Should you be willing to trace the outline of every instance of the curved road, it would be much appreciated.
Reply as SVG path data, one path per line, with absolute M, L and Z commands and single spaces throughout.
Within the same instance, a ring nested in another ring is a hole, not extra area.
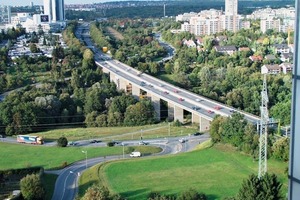
M 77 185 L 80 174 L 87 168 L 106 161 L 123 159 L 123 154 L 116 156 L 112 156 L 102 157 L 85 160 L 80 161 L 73 164 L 61 170 L 53 171 L 46 171 L 46 173 L 50 173 L 59 175 L 56 181 L 55 188 L 52 198 L 52 200 L 72 200 L 76 197 L 78 190 L 78 185 Z M 168 138 L 157 140 L 158 139 L 152 140 L 147 140 L 151 145 L 160 147 L 164 150 L 161 152 L 150 156 L 160 156 L 170 154 L 174 154 L 189 151 L 195 148 L 198 144 L 203 142 L 209 139 L 209 134 L 204 134 L 199 136 L 188 136 L 184 138 L 188 140 L 184 143 L 180 143 L 178 139 L 181 137 L 172 138 Z M 125 155 L 124 159 L 130 159 L 129 155 Z

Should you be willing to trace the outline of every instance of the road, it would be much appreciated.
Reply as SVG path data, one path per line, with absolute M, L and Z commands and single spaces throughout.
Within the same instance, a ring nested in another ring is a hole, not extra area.
M 136 158 L 130 158 L 129 155 L 119 155 L 117 156 L 112 156 L 102 157 L 84 160 L 75 163 L 67 167 L 62 170 L 52 171 L 46 171 L 46 173 L 50 173 L 59 175 L 56 181 L 55 188 L 52 198 L 52 200 L 74 200 L 78 191 L 78 181 L 79 177 L 86 168 L 88 168 L 100 163 L 113 160 L 119 160 L 124 158 L 125 159 L 138 159 Z M 168 138 L 157 140 L 149 140 L 150 145 L 161 147 L 163 151 L 159 153 L 149 156 L 161 156 L 169 154 L 176 154 L 182 152 L 186 152 L 191 150 L 195 148 L 198 144 L 203 142 L 209 139 L 209 134 L 205 134 L 198 136 L 186 136 L 187 141 L 184 143 L 180 143 L 178 139 L 181 137 L 172 138 Z M 124 143 L 129 145 L 133 141 L 125 141 Z M 137 143 L 138 141 L 133 142 Z
M 89 47 L 94 51 L 96 64 L 109 71 L 117 76 L 127 80 L 132 84 L 140 88 L 145 91 L 150 93 L 155 94 L 164 101 L 171 102 L 176 105 L 192 113 L 194 113 L 207 119 L 211 120 L 217 115 L 227 116 L 225 117 L 231 116 L 234 112 L 238 112 L 244 115 L 245 119 L 254 124 L 260 121 L 260 117 L 245 112 L 215 101 L 196 94 L 168 83 L 144 73 L 141 72 L 125 64 L 113 59 L 109 56 L 105 54 L 95 47 L 89 35 L 89 24 L 85 23 L 76 32 L 76 36 L 81 38 L 86 44 Z

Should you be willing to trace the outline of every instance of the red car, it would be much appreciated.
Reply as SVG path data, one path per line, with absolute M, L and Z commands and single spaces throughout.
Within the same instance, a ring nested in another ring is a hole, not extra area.
M 206 111 L 210 114 L 214 113 L 214 112 L 210 110 Z
M 166 91 L 164 91 L 164 94 L 170 94 Z
M 222 108 L 219 106 L 215 106 L 214 109 L 219 110 Z
M 179 98 L 179 101 L 184 101 L 184 99 L 183 98 Z

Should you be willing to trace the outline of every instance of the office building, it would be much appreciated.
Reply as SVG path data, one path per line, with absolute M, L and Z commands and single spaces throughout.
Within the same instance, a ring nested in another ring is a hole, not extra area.
M 64 0 L 44 0 L 44 14 L 49 16 L 49 18 L 50 22 L 63 21 L 65 20 Z

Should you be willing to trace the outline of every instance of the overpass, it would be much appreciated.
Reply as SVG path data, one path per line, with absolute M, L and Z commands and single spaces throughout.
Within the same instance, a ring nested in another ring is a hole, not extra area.
M 157 119 L 160 120 L 161 104 L 161 100 L 166 101 L 168 106 L 168 119 L 173 120 L 184 121 L 184 111 L 190 112 L 192 116 L 192 123 L 198 123 L 200 131 L 208 130 L 210 123 L 216 115 L 219 115 L 227 117 L 231 116 L 234 112 L 238 112 L 244 115 L 245 119 L 255 125 L 260 119 L 260 117 L 241 111 L 220 103 L 183 89 L 141 72 L 127 65 L 116 60 L 111 59 L 110 57 L 103 53 L 93 46 L 94 45 L 89 36 L 89 32 L 88 25 L 84 25 L 76 34 L 82 38 L 88 47 L 89 47 L 94 51 L 96 64 L 102 68 L 104 72 L 109 74 L 110 80 L 116 83 L 118 89 L 131 94 L 137 99 L 142 95 L 144 95 L 151 100 L 154 107 Z

